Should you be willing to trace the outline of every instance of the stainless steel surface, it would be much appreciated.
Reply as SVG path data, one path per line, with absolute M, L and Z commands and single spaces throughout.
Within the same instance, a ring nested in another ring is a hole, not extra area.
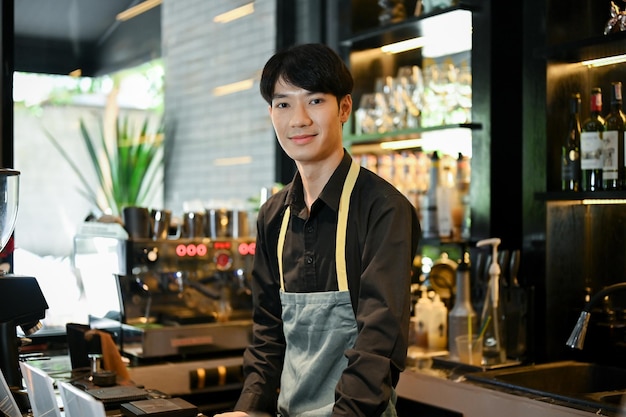
M 252 320 L 237 320 L 220 323 L 209 323 L 179 326 L 169 326 L 146 328 L 136 327 L 137 332 L 127 340 L 124 346 L 124 352 L 138 358 L 147 358 L 170 357 L 183 354 L 206 353 L 215 353 L 242 350 L 251 343 Z
M 550 363 L 524 366 L 478 373 L 469 373 L 464 376 L 469 380 L 496 386 L 514 391 L 518 391 L 593 408 L 599 408 L 615 414 L 619 411 L 623 393 L 626 394 L 626 369 L 574 361 L 560 361 Z

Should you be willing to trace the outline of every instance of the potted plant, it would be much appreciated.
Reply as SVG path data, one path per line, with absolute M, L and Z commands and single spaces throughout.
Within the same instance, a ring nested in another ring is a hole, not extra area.
M 115 87 L 108 97 L 103 116 L 98 119 L 95 127 L 89 125 L 84 117 L 80 117 L 80 132 L 86 149 L 86 153 L 96 179 L 96 188 L 77 162 L 73 160 L 57 139 L 44 128 L 47 136 L 78 177 L 82 186 L 79 191 L 100 213 L 119 217 L 126 206 L 147 206 L 163 185 L 164 142 L 164 131 L 162 117 L 155 122 L 155 113 L 146 113 L 140 117 L 128 114 L 121 115 L 117 103 L 117 91 Z

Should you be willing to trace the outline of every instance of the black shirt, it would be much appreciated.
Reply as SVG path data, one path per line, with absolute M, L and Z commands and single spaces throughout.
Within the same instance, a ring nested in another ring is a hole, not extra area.
M 405 363 L 408 344 L 411 269 L 421 233 L 415 209 L 396 188 L 362 166 L 350 199 L 346 243 L 346 264 L 350 294 L 359 332 L 354 348 L 345 351 L 349 363 L 336 387 L 336 401 L 333 415 L 351 415 L 376 416 L 384 411 Z M 280 286 L 277 255 L 278 236 L 286 205 L 291 206 L 291 217 L 285 239 L 283 265 L 286 292 L 310 292 L 333 291 L 338 290 L 335 263 L 335 242 L 340 194 L 351 163 L 351 157 L 347 152 L 307 215 L 301 178 L 298 173 L 292 182 L 268 200 L 261 208 L 258 215 L 256 251 L 252 276 L 254 308 L 253 341 L 244 354 L 245 384 L 235 410 L 275 412 L 284 352 L 284 338 L 281 319 Z

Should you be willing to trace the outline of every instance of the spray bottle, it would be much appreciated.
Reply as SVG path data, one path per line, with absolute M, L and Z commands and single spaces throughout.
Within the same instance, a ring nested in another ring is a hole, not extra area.
M 506 345 L 504 341 L 504 327 L 502 309 L 501 303 L 499 301 L 499 282 L 501 271 L 500 265 L 498 263 L 498 246 L 502 241 L 498 238 L 491 238 L 478 241 L 476 245 L 479 247 L 488 245 L 492 245 L 492 261 L 489 267 L 489 280 L 481 316 L 481 325 L 479 333 L 483 335 L 483 365 L 489 365 L 500 364 L 506 362 Z

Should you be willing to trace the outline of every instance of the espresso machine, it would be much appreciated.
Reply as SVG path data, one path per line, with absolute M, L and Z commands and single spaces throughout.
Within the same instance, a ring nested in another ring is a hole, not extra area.
M 19 369 L 19 347 L 29 343 L 28 336 L 34 333 L 43 327 L 40 320 L 44 319 L 48 305 L 36 278 L 14 275 L 7 271 L 1 270 L 0 275 L 0 366 L 3 375 L 21 411 L 25 412 L 30 408 L 27 394 L 23 387 L 21 373 Z M 19 171 L 8 169 L 0 169 L 0 251 L 4 249 L 13 232 L 17 216 L 19 189 Z M 17 326 L 22 329 L 25 337 L 17 337 Z
M 172 228 L 169 222 L 170 212 L 135 207 L 124 212 L 124 224 L 85 222 L 75 237 L 74 263 L 79 272 L 90 308 L 89 317 L 91 327 L 105 329 L 114 335 L 122 354 L 138 365 L 165 359 L 182 359 L 239 355 L 251 341 L 252 298 L 249 283 L 255 251 L 255 240 L 239 220 L 242 214 L 229 210 L 207 210 L 203 212 L 185 213 L 184 222 L 177 228 Z

